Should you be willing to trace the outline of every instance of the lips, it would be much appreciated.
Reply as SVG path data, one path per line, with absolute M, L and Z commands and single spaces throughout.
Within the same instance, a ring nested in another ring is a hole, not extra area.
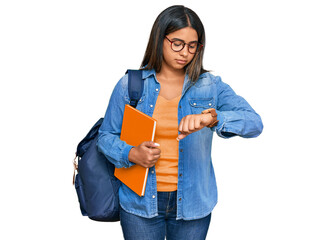
M 178 64 L 182 64 L 183 65 L 187 63 L 187 61 L 186 60 L 182 60 L 176 59 L 176 61 Z

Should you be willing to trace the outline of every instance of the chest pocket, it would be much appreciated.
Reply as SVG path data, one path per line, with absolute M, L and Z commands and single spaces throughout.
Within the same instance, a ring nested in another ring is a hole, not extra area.
M 214 103 L 214 99 L 213 97 L 211 98 L 197 98 L 189 99 L 189 103 L 191 107 L 192 113 L 195 114 L 201 114 L 202 111 L 209 108 L 215 108 Z

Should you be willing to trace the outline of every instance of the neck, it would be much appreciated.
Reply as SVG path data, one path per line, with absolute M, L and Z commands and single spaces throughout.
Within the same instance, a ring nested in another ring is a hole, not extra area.
M 185 74 L 185 70 L 183 69 L 179 69 L 177 70 L 170 67 L 164 63 L 162 63 L 162 65 L 161 69 L 159 73 L 157 73 L 157 76 L 166 79 L 171 79 L 171 80 L 175 79 L 179 79 L 183 78 L 184 80 Z

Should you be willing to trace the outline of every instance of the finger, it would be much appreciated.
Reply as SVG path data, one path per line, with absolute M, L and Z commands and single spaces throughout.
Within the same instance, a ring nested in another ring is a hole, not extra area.
M 203 127 L 200 126 L 202 126 L 202 122 L 204 121 L 202 117 L 195 119 L 195 128 L 198 130 Z
M 188 126 L 188 130 L 190 131 L 194 131 L 195 129 L 195 117 L 191 117 L 193 118 L 190 118 Z
M 179 131 L 181 132 L 183 130 L 183 126 L 185 118 L 186 117 L 182 118 L 179 125 L 178 130 Z
M 148 163 L 144 166 L 142 167 L 149 168 L 150 168 L 154 166 L 155 164 L 155 162 L 150 162 Z
M 177 141 L 181 140 L 187 136 L 189 134 L 179 134 L 177 138 Z
M 155 149 L 151 149 L 151 154 L 154 155 L 160 155 L 161 154 L 161 150 L 158 148 L 153 148 Z
M 181 132 L 185 134 L 188 133 L 189 133 L 189 126 L 191 117 L 189 115 L 185 117 L 185 120 L 182 127 L 182 131 Z
M 156 143 L 152 141 L 145 141 L 147 142 L 143 142 L 143 145 L 149 148 L 155 147 L 153 148 L 160 146 L 160 144 L 158 143 Z

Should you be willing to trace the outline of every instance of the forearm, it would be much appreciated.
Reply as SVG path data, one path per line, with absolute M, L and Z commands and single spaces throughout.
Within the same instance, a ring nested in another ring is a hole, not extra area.
M 119 136 L 112 134 L 104 132 L 100 132 L 99 135 L 97 145 L 99 151 L 104 154 L 109 161 L 114 164 L 116 168 L 126 167 L 126 168 L 130 167 L 134 165 L 134 163 L 130 162 L 128 156 L 129 158 L 129 153 L 131 149 L 133 146 L 127 144 L 124 141 L 120 140 Z
M 251 138 L 256 137 L 260 135 L 263 129 L 263 125 L 260 116 L 256 112 L 247 110 L 245 111 L 217 111 L 217 116 L 218 122 L 217 126 L 213 127 L 212 130 L 216 132 L 220 137 L 227 138 L 235 136 L 240 136 L 246 138 Z

